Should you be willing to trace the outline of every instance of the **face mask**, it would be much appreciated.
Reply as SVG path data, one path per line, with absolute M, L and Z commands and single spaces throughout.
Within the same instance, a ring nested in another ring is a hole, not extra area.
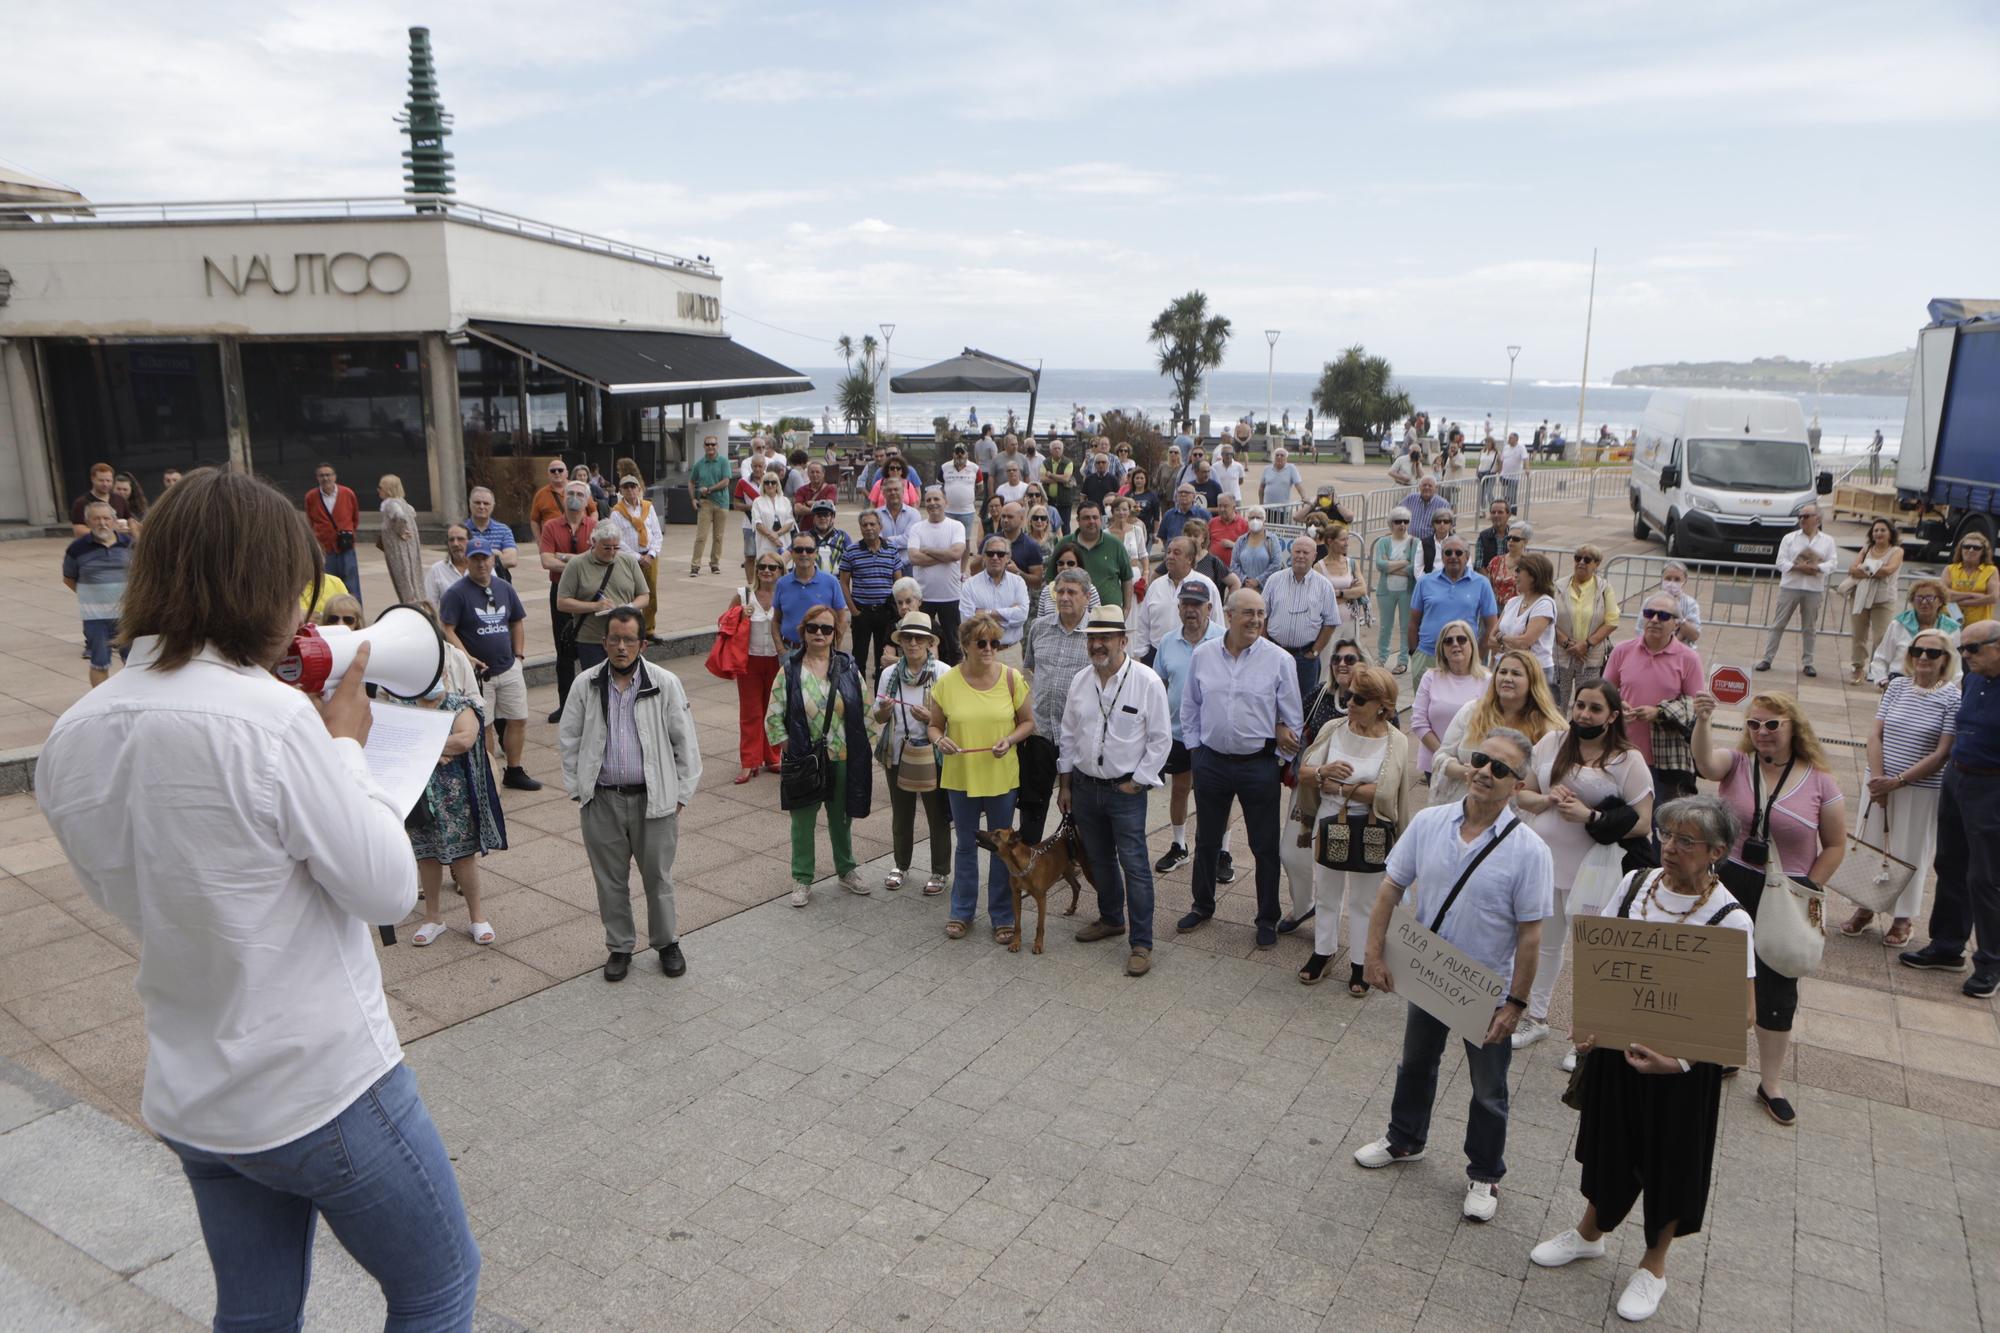
M 1678 596 L 1682 593 L 1683 583 L 1678 580 L 1663 580 L 1661 586 L 1663 590 L 1674 595 Z
M 1607 724 L 1586 724 L 1573 722 L 1570 729 L 1574 735 L 1583 740 L 1595 740 L 1602 736 L 1607 730 Z
M 1252 532 L 1260 532 L 1264 531 L 1265 523 L 1263 519 L 1259 517 L 1253 517 L 1248 522 L 1248 530 Z

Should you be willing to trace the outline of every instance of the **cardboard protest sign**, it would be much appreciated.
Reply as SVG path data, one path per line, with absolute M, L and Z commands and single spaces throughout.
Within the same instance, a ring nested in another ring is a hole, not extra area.
M 1668 1057 L 1740 1066 L 1745 1058 L 1748 1009 L 1746 932 L 1725 927 L 1639 921 L 1616 917 L 1572 917 L 1573 1031 L 1578 1038 L 1594 1035 L 1598 1048 L 1619 1049 L 1636 1042 Z
M 1409 908 L 1399 905 L 1393 911 L 1384 946 L 1384 965 L 1398 994 L 1445 1024 L 1453 1033 L 1478 1045 L 1483 1043 L 1495 1010 L 1506 998 L 1506 980 L 1430 931 Z

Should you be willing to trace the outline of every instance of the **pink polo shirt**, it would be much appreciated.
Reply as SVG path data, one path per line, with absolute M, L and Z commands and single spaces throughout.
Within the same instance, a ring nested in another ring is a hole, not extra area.
M 1653 706 L 1681 696 L 1695 696 L 1704 690 L 1704 680 L 1699 656 L 1689 645 L 1672 638 L 1665 649 L 1654 653 L 1640 636 L 1619 644 L 1610 652 L 1603 678 L 1618 688 L 1625 706 Z M 1653 762 L 1651 727 L 1632 727 L 1627 734 L 1649 765 Z

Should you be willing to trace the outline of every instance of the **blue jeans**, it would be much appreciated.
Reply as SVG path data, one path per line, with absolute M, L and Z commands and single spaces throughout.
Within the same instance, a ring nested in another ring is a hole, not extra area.
M 1400 1152 L 1422 1150 L 1426 1145 L 1442 1056 L 1451 1034 L 1446 1025 L 1413 1004 L 1408 1006 L 1402 1058 L 1398 1066 L 1387 1136 L 1392 1149 Z M 1505 1038 L 1494 1044 L 1478 1045 L 1465 1041 L 1469 1077 L 1473 1088 L 1464 1146 L 1468 1161 L 1467 1175 L 1473 1182 L 1498 1182 L 1505 1174 L 1504 1153 L 1509 1103 L 1507 1077 L 1511 1059 L 1512 1043 Z
M 117 619 L 86 619 L 82 623 L 91 669 L 98 671 L 108 671 L 119 623 Z M 124 645 L 115 645 L 121 661 L 127 659 L 130 649 Z
M 317 1217 L 323 1212 L 339 1241 L 381 1286 L 388 1305 L 385 1331 L 460 1330 L 471 1327 L 480 1265 L 450 1159 L 406 1065 L 399 1064 L 326 1125 L 280 1147 L 253 1154 L 218 1154 L 167 1141 L 180 1157 L 193 1192 L 216 1283 L 215 1330 L 301 1328 Z
M 1130 948 L 1153 947 L 1154 888 L 1146 840 L 1147 793 L 1127 794 L 1115 785 L 1078 772 L 1072 774 L 1071 815 L 1084 847 L 1097 892 L 1099 919 L 1114 926 L 1129 926 Z
M 959 790 L 948 791 L 954 832 L 954 870 L 950 895 L 950 915 L 953 920 L 971 923 L 978 913 L 978 846 L 975 840 L 983 815 L 987 832 L 1012 827 L 1016 794 L 1012 792 L 974 798 Z M 991 924 L 997 927 L 1015 925 L 1010 880 L 1005 861 L 996 853 L 989 855 L 987 909 Z
M 328 575 L 340 578 L 358 602 L 362 601 L 357 554 L 355 550 L 324 555 L 324 570 Z
M 1309 644 L 1299 648 L 1286 648 L 1287 652 L 1292 655 L 1302 703 L 1310 700 L 1319 686 L 1322 668 L 1320 660 Z

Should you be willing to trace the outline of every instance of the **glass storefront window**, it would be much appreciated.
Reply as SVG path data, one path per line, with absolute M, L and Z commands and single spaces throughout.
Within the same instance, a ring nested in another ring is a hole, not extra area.
M 147 496 L 158 497 L 166 468 L 188 471 L 201 466 L 227 466 L 229 459 L 218 348 L 212 344 L 99 344 L 51 339 L 42 341 L 43 361 L 49 383 L 52 422 L 63 489 L 58 505 L 67 516 L 70 501 L 89 489 L 89 468 L 98 461 L 137 475 Z
M 414 342 L 358 341 L 337 343 L 243 343 L 241 351 L 249 425 L 251 462 L 255 471 L 289 494 L 302 495 L 313 486 L 317 465 L 329 462 L 369 512 L 375 508 L 376 482 L 389 472 L 401 477 L 409 503 L 420 512 L 432 508 L 418 347 Z
M 493 456 L 510 457 L 515 451 L 520 415 L 521 359 L 500 348 L 477 342 L 455 349 L 459 375 L 461 423 L 468 457 L 477 456 L 483 448 Z M 561 373 L 529 365 L 525 367 L 532 454 L 554 454 L 571 447 L 574 381 Z

